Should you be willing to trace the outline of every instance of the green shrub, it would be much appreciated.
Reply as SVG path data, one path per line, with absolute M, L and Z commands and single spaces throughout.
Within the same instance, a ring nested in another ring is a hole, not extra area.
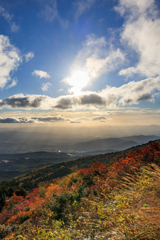
M 20 190 L 16 190 L 15 194 L 18 196 L 24 196 L 24 198 L 27 194 L 24 188 L 20 188 Z
M 82 177 L 84 184 L 85 182 L 85 187 L 91 187 L 89 186 L 93 185 L 94 181 L 93 183 L 93 177 L 88 176 L 84 175 Z
M 29 216 L 26 214 L 22 216 L 21 219 L 21 223 L 25 222 L 28 218 L 29 220 Z
M 53 213 L 52 218 L 56 220 L 65 220 L 66 210 L 67 212 L 67 207 L 72 205 L 75 202 L 80 202 L 81 198 L 85 196 L 86 194 L 86 189 L 85 185 L 80 185 L 78 189 L 74 194 L 70 193 L 66 193 L 61 195 L 62 196 L 57 196 L 55 197 L 53 202 L 49 206 L 49 207 Z

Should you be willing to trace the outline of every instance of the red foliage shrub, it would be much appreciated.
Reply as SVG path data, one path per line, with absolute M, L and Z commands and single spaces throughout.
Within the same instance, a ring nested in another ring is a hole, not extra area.
M 67 180 L 63 186 L 57 184 L 61 181 L 59 178 L 53 181 L 55 182 L 51 183 L 45 186 L 46 188 L 46 198 L 40 197 L 40 193 L 38 188 L 33 189 L 33 190 L 30 194 L 29 191 L 26 197 L 18 196 L 15 194 L 7 201 L 0 214 L 0 224 L 18 222 L 26 215 L 29 217 L 34 217 L 37 211 L 38 207 L 42 205 L 44 201 L 45 201 L 54 195 L 59 195 L 69 187 L 72 191 L 76 191 L 81 184 L 85 183 L 82 181 L 89 181 L 87 188 L 89 193 L 100 194 L 106 191 L 106 189 L 110 189 L 114 188 L 117 184 L 117 180 L 127 173 L 131 174 L 138 170 L 140 167 L 154 162 L 158 165 L 160 165 L 160 143 L 153 142 L 149 146 L 128 154 L 128 157 L 124 158 L 114 161 L 112 165 L 105 164 L 98 162 L 92 163 L 91 167 L 86 167 L 78 171 L 78 174 L 73 174 L 69 176 Z

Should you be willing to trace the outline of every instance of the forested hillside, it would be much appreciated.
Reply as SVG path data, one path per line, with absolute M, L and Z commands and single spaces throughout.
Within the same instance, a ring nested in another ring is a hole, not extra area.
M 56 178 L 66 176 L 66 175 L 76 171 L 77 170 L 86 167 L 90 167 L 93 162 L 97 162 L 98 161 L 105 164 L 110 164 L 120 158 L 125 157 L 130 153 L 131 153 L 137 149 L 141 149 L 142 147 L 147 146 L 152 142 L 150 141 L 149 143 L 130 148 L 126 150 L 122 151 L 114 152 L 86 157 L 81 158 L 74 160 L 62 162 L 58 163 L 54 165 L 45 166 L 41 168 L 35 169 L 26 173 L 21 175 L 14 178 L 15 181 L 20 183 L 21 181 L 26 182 L 34 181 L 36 183 L 40 183 L 38 182 L 44 181 L 46 182 L 51 181 Z
M 37 169 L 35 169 L 19 176 L 19 171 L 18 173 L 10 171 L 6 172 L 5 173 L 3 177 L 3 172 L 1 172 L 1 176 L 0 178 L 4 179 L 8 177 L 12 178 L 13 176 L 13 181 L 4 181 L 4 182 L 0 184 L 0 211 L 4 205 L 7 198 L 12 196 L 14 192 L 18 192 L 17 194 L 24 196 L 26 195 L 26 191 L 30 191 L 34 188 L 37 187 L 40 182 L 51 182 L 55 179 L 61 177 L 63 177 L 76 171 L 79 169 L 86 167 L 90 167 L 93 162 L 97 162 L 98 161 L 105 164 L 110 164 L 120 158 L 125 157 L 129 154 L 127 153 L 132 153 L 136 149 L 140 149 L 143 147 L 148 145 L 149 143 L 148 144 L 138 145 L 140 146 L 133 147 L 124 151 L 108 153 L 107 154 L 103 154 L 87 157 L 82 158 L 66 162 L 59 163 L 54 165 L 51 165 Z M 23 182 L 23 185 L 20 184 Z
M 23 192 L 21 187 L 26 186 L 25 180 L 19 183 L 20 189 L 13 193 L 12 197 L 8 198 L 0 214 L 0 233 L 1 239 L 96 239 L 159 239 L 160 233 L 160 203 L 159 199 L 160 195 L 160 143 L 156 142 L 152 142 L 146 147 L 128 153 L 129 156 L 121 157 L 109 164 L 105 164 L 100 162 L 93 162 L 90 167 L 84 167 L 68 175 L 47 183 L 41 182 L 36 186 L 36 182 L 32 181 L 32 186 L 28 187 L 30 190 Z

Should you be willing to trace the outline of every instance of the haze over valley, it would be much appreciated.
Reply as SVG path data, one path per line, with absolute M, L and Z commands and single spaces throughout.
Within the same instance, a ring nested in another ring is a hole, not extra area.
M 78 153 L 83 152 L 88 152 L 102 150 L 121 150 L 140 144 L 148 142 L 148 141 L 158 139 L 158 136 L 160 136 L 160 127 L 158 126 L 105 126 L 98 127 L 54 127 L 20 128 L 8 128 L 0 129 L 0 154 L 4 154 L 9 153 L 11 154 L 16 153 L 35 152 L 39 151 L 56 152 L 63 152 L 70 153 L 74 152 Z M 117 137 L 117 141 L 113 139 Z M 145 135 L 140 137 L 139 135 Z
M 69 161 L 88 156 L 110 153 L 123 150 L 159 139 L 159 135 L 146 135 L 148 133 L 158 133 L 158 126 L 150 126 L 144 127 L 140 126 L 120 127 L 104 126 L 97 128 L 85 127 L 75 128 L 71 130 L 70 128 L 55 128 L 51 127 L 39 128 L 41 127 L 33 128 L 20 128 L 16 129 L 8 128 L 0 130 L 0 164 L 1 180 L 8 180 L 11 178 L 34 169 Z M 129 135 L 127 134 L 139 133 L 140 131 L 145 133 L 145 135 Z M 123 134 L 127 131 L 125 135 Z

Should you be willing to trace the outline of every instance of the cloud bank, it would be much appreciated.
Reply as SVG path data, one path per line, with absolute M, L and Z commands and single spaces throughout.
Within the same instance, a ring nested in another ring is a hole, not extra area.
M 37 108 L 46 109 L 51 109 L 53 104 L 53 99 L 47 96 L 43 95 L 29 95 L 25 96 L 22 94 L 17 94 L 0 101 L 0 106 L 1 108 L 6 107 L 12 108 L 14 109 L 18 108 L 23 109 L 39 109 Z
M 47 117 L 33 117 L 31 118 L 27 117 L 29 118 L 25 117 L 15 118 L 16 117 L 8 118 L 0 118 L 0 123 L 45 123 L 56 122 L 60 122 L 69 121 L 69 120 L 60 116 L 53 117 L 49 116 Z
M 108 86 L 100 92 L 96 93 L 97 92 L 85 92 L 78 95 L 73 95 L 61 96 L 57 98 L 52 98 L 45 95 L 28 95 L 26 96 L 22 94 L 14 95 L 3 100 L 0 100 L 0 108 L 5 108 L 36 109 L 58 109 L 63 110 L 72 109 L 76 110 L 77 109 L 90 109 L 91 107 L 102 108 L 110 108 L 118 106 L 122 106 L 136 104 L 140 103 L 142 101 L 149 101 L 153 102 L 157 95 L 160 90 L 160 76 L 155 78 L 149 78 L 136 82 L 132 81 L 119 87 L 112 87 Z

